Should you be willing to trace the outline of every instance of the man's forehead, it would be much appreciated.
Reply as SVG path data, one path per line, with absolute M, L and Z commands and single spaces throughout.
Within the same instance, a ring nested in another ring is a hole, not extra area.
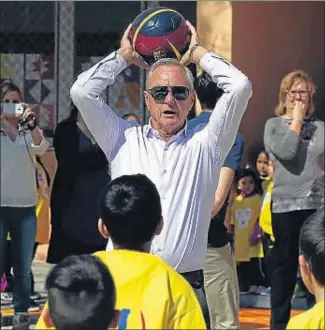
M 152 81 L 161 80 L 167 81 L 167 82 L 171 80 L 176 80 L 183 83 L 184 84 L 188 84 L 188 83 L 185 72 L 184 71 L 181 67 L 174 65 L 171 65 L 167 66 L 161 66 L 157 68 L 151 73 L 149 83 L 151 84 Z

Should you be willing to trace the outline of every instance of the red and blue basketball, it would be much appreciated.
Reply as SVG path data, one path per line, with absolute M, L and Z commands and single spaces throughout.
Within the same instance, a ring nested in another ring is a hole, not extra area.
M 188 48 L 189 40 L 189 31 L 184 18 L 180 13 L 172 9 L 164 7 L 153 7 L 155 8 L 150 8 L 140 13 L 133 22 L 129 37 L 134 48 L 150 65 L 161 58 L 176 58 L 178 61 Z

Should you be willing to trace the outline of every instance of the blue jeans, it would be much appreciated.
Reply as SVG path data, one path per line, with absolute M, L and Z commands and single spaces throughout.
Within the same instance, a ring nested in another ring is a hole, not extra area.
M 4 274 L 5 270 L 7 243 L 7 234 L 10 232 L 12 243 L 13 271 L 14 273 L 14 283 L 13 300 L 15 313 L 27 312 L 30 305 L 31 277 L 31 269 L 36 232 L 36 218 L 35 207 L 0 207 L 0 274 Z

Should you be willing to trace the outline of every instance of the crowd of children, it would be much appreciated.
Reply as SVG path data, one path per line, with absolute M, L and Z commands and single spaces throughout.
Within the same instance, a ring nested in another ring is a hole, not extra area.
M 111 182 L 101 198 L 101 218 L 100 229 L 103 235 L 111 237 L 114 245 L 114 251 L 97 253 L 93 256 L 79 256 L 69 257 L 53 268 L 48 276 L 46 284 L 49 300 L 36 327 L 38 329 L 85 329 L 94 328 L 104 330 L 109 328 L 128 329 L 137 328 L 150 329 L 205 329 L 204 319 L 193 290 L 185 279 L 159 258 L 148 253 L 154 235 L 158 235 L 162 228 L 161 208 L 158 193 L 154 185 L 143 175 L 125 176 Z M 324 209 L 321 209 L 307 220 L 301 230 L 299 243 L 300 253 L 299 262 L 302 278 L 308 289 L 317 299 L 314 307 L 290 320 L 287 329 L 324 329 L 324 290 L 325 228 Z M 250 255 L 243 256 L 238 252 L 234 255 L 241 259 L 241 264 L 250 263 L 252 259 L 261 255 L 261 246 L 256 223 L 258 223 L 258 209 L 262 204 L 261 197 L 257 196 L 252 170 L 245 170 L 237 178 L 238 188 L 241 192 L 232 207 L 235 213 L 244 202 L 246 209 L 252 209 L 250 216 L 240 215 L 241 222 L 235 221 L 235 234 L 242 236 L 242 244 L 249 247 Z M 143 235 L 131 235 L 135 230 Z

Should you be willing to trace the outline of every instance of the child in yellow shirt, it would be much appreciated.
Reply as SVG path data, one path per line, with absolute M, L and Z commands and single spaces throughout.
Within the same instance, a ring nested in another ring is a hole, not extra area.
M 78 256 L 69 256 L 53 267 L 47 277 L 45 286 L 48 293 L 50 304 L 43 312 L 42 317 L 42 321 L 44 325 L 44 329 L 50 328 L 76 330 L 91 330 L 89 329 L 107 330 L 116 326 L 116 320 L 119 314 L 115 311 L 116 293 L 114 282 L 110 272 L 106 265 L 97 257 L 90 255 L 80 255 Z
M 325 226 L 324 207 L 312 215 L 304 224 L 300 232 L 299 245 L 300 252 L 299 261 L 300 272 L 304 283 L 310 292 L 315 295 L 316 301 L 316 305 L 312 308 L 305 312 L 292 318 L 287 325 L 287 329 L 324 329 L 324 312 L 325 276 Z
M 261 240 L 261 232 L 259 226 L 259 217 L 262 204 L 262 197 L 258 194 L 260 181 L 256 173 L 252 169 L 248 168 L 238 172 L 236 176 L 236 182 L 238 194 L 233 203 L 231 209 L 230 221 L 235 237 L 235 260 L 237 264 L 238 275 L 241 292 L 247 292 L 257 294 L 264 286 L 264 277 L 260 270 L 260 262 L 259 258 L 263 258 L 263 250 Z
M 268 287 L 266 291 L 261 292 L 261 294 L 268 295 L 270 294 L 270 282 L 272 270 L 272 265 L 271 250 L 273 246 L 274 241 L 274 237 L 272 227 L 271 197 L 274 184 L 273 181 L 273 162 L 269 159 L 267 170 L 268 176 L 264 179 L 262 183 L 263 195 L 263 202 L 261 210 L 259 222 L 262 230 L 262 240 L 264 257 L 262 261 L 262 270 L 265 276 L 265 282 Z
M 203 313 L 194 291 L 185 278 L 157 256 L 149 254 L 154 236 L 160 234 L 163 226 L 162 212 L 159 194 L 155 186 L 146 176 L 139 174 L 122 176 L 112 181 L 105 189 L 100 199 L 100 212 L 99 229 L 103 236 L 112 240 L 114 249 L 108 252 L 102 251 L 95 254 L 110 270 L 116 286 L 117 295 L 116 306 L 119 314 L 118 329 L 206 329 Z M 69 304 L 69 296 L 66 297 L 64 303 L 71 312 L 68 316 L 65 311 L 49 295 L 49 310 L 51 318 L 60 318 L 60 316 L 68 318 L 71 313 L 71 323 L 81 315 L 89 312 L 82 306 L 74 308 Z M 47 314 L 48 307 L 46 305 L 35 329 L 48 329 Z M 79 329 L 76 322 L 74 327 L 70 326 L 69 329 Z M 94 325 L 93 329 L 97 329 Z
M 260 225 L 263 232 L 264 233 L 268 236 L 271 241 L 274 242 L 274 237 L 272 227 L 271 204 L 271 198 L 272 190 L 274 185 L 273 180 L 273 162 L 270 160 L 268 163 L 268 179 L 266 179 L 262 182 L 263 196 L 263 202 L 261 210 L 260 219 Z M 271 244 L 273 243 L 269 242 L 271 246 Z

